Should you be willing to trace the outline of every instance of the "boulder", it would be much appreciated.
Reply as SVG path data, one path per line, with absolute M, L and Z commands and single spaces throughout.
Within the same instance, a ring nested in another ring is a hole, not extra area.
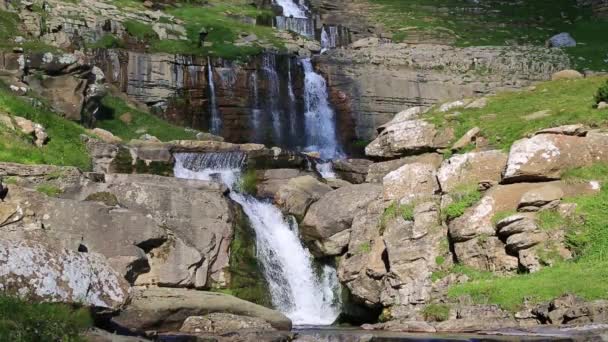
M 499 236 L 503 238 L 509 237 L 511 235 L 530 232 L 535 232 L 539 230 L 538 226 L 533 215 L 524 213 L 519 213 L 510 216 L 501 220 L 497 222 L 496 226 L 497 230 Z
M 91 134 L 97 137 L 102 141 L 109 144 L 118 144 L 122 142 L 121 138 L 117 137 L 112 133 L 104 129 L 98 128 L 94 128 L 96 129 L 90 130 L 90 134 Z
M 586 136 L 589 130 L 585 128 L 585 126 L 581 124 L 575 124 L 571 125 L 567 125 L 549 128 L 540 130 L 535 133 L 535 135 L 544 134 L 555 134 L 575 136 L 579 136 L 581 137 Z
M 531 190 L 523 194 L 518 207 L 521 211 L 537 211 L 542 209 L 556 207 L 564 196 L 564 193 L 561 187 L 557 184 L 547 184 L 547 185 Z
M 474 100 L 469 104 L 464 107 L 467 109 L 481 109 L 485 108 L 488 104 L 489 101 L 487 97 L 483 97 Z
M 508 255 L 505 249 L 505 244 L 495 236 L 484 235 L 480 235 L 467 241 L 454 244 L 454 251 L 458 262 L 464 265 L 478 270 L 499 273 L 509 273 L 517 271 L 518 267 L 518 258 L 514 256 Z
M 356 213 L 367 207 L 367 205 L 381 194 L 382 187 L 374 184 L 361 184 L 341 188 L 327 193 L 318 201 L 311 206 L 304 219 L 300 227 L 303 236 L 305 240 L 323 240 L 350 228 Z
M 459 150 L 473 143 L 477 137 L 481 132 L 480 128 L 478 127 L 474 127 L 468 131 L 458 140 L 452 145 L 452 150 L 455 151 Z
M 534 246 L 539 244 L 544 241 L 548 239 L 547 234 L 541 232 L 522 232 L 522 233 L 510 235 L 506 241 L 506 248 L 511 254 L 515 254 L 522 250 L 528 249 Z
M 517 327 L 518 325 L 510 313 L 502 309 L 496 305 L 463 305 L 456 308 L 456 318 L 439 323 L 435 325 L 437 332 L 445 332 L 460 333 L 486 331 Z
M 454 109 L 461 108 L 465 107 L 467 105 L 473 101 L 470 99 L 465 99 L 463 100 L 459 100 L 442 104 L 439 107 L 438 111 L 444 113 L 448 112 Z
M 285 184 L 280 187 L 275 197 L 275 203 L 290 215 L 294 216 L 301 222 L 311 204 L 319 200 L 324 195 L 333 190 L 330 186 L 321 182 L 312 176 L 302 176 L 291 179 Z
M 551 76 L 551 80 L 556 81 L 556 80 L 573 79 L 577 79 L 584 78 L 583 74 L 575 70 L 566 69 L 555 73 Z
M 392 158 L 436 150 L 440 148 L 445 148 L 453 137 L 453 131 L 449 129 L 445 129 L 440 131 L 432 124 L 424 120 L 418 119 L 406 120 L 387 126 L 385 130 L 380 133 L 379 136 L 366 147 L 365 152 L 367 156 L 379 158 Z
M 490 150 L 492 151 L 474 152 L 456 155 L 443 162 L 437 174 L 437 177 L 441 187 L 442 192 L 448 193 L 454 190 L 460 186 L 474 185 L 483 182 L 497 183 L 501 181 L 502 174 L 507 162 L 507 154 L 499 150 Z
M 382 183 L 383 178 L 392 171 L 394 171 L 407 164 L 418 163 L 431 165 L 437 169 L 443 161 L 442 155 L 438 153 L 428 153 L 420 155 L 407 157 L 399 159 L 376 163 L 370 165 L 366 179 L 366 182 L 371 183 Z
M 377 133 L 379 134 L 383 132 L 386 128 L 390 126 L 401 122 L 413 120 L 419 118 L 419 116 L 427 111 L 427 109 L 420 107 L 412 107 L 398 113 L 387 123 L 377 127 Z
M 180 332 L 195 334 L 220 334 L 231 333 L 246 330 L 254 330 L 258 331 L 271 330 L 275 330 L 270 324 L 263 319 L 256 317 L 251 317 L 236 315 L 228 313 L 212 313 L 204 316 L 192 316 L 187 318 L 180 329 Z
M 395 320 L 387 322 L 375 324 L 371 325 L 370 324 L 366 324 L 361 327 L 364 330 L 379 330 L 396 332 L 419 333 L 435 333 L 436 329 L 430 324 L 426 322 L 422 321 L 400 320 Z
M 280 330 L 290 330 L 292 326 L 291 321 L 281 313 L 222 293 L 200 291 L 185 289 L 152 287 L 141 289 L 135 289 L 131 303 L 118 315 L 111 319 L 114 323 L 134 331 L 140 332 L 150 330 L 161 332 L 178 331 L 184 324 L 188 317 L 197 316 L 203 316 L 214 313 L 224 313 L 260 319 L 267 322 L 274 328 Z
M 604 162 L 608 160 L 608 135 L 600 133 L 589 133 L 586 137 L 582 137 L 559 134 L 544 134 L 536 135 L 530 138 L 520 140 L 514 143 L 511 149 L 503 181 L 508 183 L 526 181 L 536 181 L 560 179 L 562 173 L 569 169 L 587 166 L 597 162 Z
M 33 137 L 36 146 L 41 147 L 47 142 L 49 137 L 45 130 L 43 126 L 30 120 L 17 116 L 13 117 L 16 124 L 25 135 L 29 135 Z
M 43 97 L 49 100 L 55 110 L 63 115 L 68 119 L 78 121 L 82 119 L 81 115 L 85 99 L 85 93 L 88 81 L 70 74 L 62 74 L 64 75 L 47 76 L 42 79 L 38 79 L 33 76 L 26 77 L 27 81 L 31 88 Z
M 297 169 L 268 169 L 268 170 L 257 171 L 258 184 L 257 185 L 257 195 L 261 197 L 276 198 L 281 187 L 288 184 L 291 179 L 312 174 L 310 173 L 301 171 Z
M 365 182 L 368 173 L 369 167 L 373 162 L 369 160 L 365 159 L 341 159 L 333 162 L 334 171 L 340 178 L 345 180 L 353 184 L 360 184 Z
M 436 168 L 430 164 L 414 163 L 412 164 L 407 164 L 385 176 L 383 180 L 383 194 L 385 200 L 399 200 L 404 203 L 419 200 L 427 199 L 439 192 L 439 185 L 437 181 Z
M 121 309 L 127 302 L 129 298 L 129 285 L 108 263 L 103 256 L 95 253 L 81 253 L 60 248 L 54 245 L 26 240 L 19 240 L 1 239 L 0 244 L 0 290 L 3 294 L 24 297 L 34 300 L 48 302 L 61 302 L 113 310 Z
M 547 46 L 550 47 L 555 47 L 559 48 L 568 47 L 574 47 L 578 44 L 575 40 L 569 33 L 564 32 L 553 36 L 547 41 Z

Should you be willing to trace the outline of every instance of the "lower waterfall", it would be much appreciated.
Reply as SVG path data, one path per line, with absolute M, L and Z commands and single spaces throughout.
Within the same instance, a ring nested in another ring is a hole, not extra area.
M 184 153 L 175 155 L 176 162 L 174 170 L 175 176 L 179 178 L 221 181 L 231 189 L 230 198 L 241 205 L 256 234 L 257 257 L 263 266 L 264 275 L 269 285 L 272 301 L 276 309 L 288 316 L 295 325 L 328 325 L 333 323 L 340 313 L 339 284 L 336 271 L 333 267 L 326 265 L 319 270 L 315 269 L 314 260 L 312 256 L 299 240 L 297 223 L 292 219 L 285 217 L 279 209 L 269 202 L 258 199 L 252 196 L 240 193 L 236 190 L 245 157 L 244 153 L 236 152 L 208 153 L 204 154 Z

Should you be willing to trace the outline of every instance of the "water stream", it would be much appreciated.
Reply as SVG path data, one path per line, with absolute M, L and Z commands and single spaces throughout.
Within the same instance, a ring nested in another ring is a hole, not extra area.
M 208 58 L 208 78 L 209 100 L 209 110 L 211 114 L 210 130 L 212 134 L 220 135 L 222 130 L 222 120 L 217 104 L 215 85 L 213 71 L 213 67 L 210 58 Z
M 264 277 L 268 282 L 274 307 L 289 317 L 295 325 L 328 325 L 334 322 L 340 312 L 338 292 L 340 287 L 335 268 L 326 265 L 316 269 L 313 257 L 300 241 L 297 223 L 293 219 L 284 217 L 280 210 L 271 203 L 236 191 L 238 183 L 245 159 L 245 154 L 238 152 L 197 154 L 189 153 L 176 154 L 175 176 L 179 178 L 221 181 L 231 189 L 230 198 L 241 205 L 256 234 L 257 257 L 263 266 Z

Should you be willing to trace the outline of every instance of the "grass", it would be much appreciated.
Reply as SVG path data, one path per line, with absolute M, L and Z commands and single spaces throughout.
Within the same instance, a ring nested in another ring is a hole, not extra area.
M 128 34 L 142 41 L 147 41 L 154 40 L 158 39 L 158 36 L 151 26 L 147 24 L 134 20 L 126 20 L 123 24 Z
M 360 245 L 359 245 L 358 249 L 360 253 L 366 254 L 371 252 L 371 245 L 369 242 L 365 242 Z
M 407 221 L 414 221 L 414 212 L 415 206 L 414 204 L 404 205 L 398 204 L 397 202 L 393 202 L 390 206 L 386 208 L 381 217 L 380 224 L 380 231 L 382 235 L 385 230 L 387 224 L 392 220 L 400 216 Z
M 446 207 L 442 212 L 442 216 L 445 221 L 449 221 L 459 217 L 463 215 L 465 211 L 476 203 L 481 200 L 482 196 L 476 185 L 464 185 L 457 188 L 449 194 L 453 201 L 453 202 Z
M 40 303 L 33 303 L 10 297 L 0 296 L 0 340 L 5 341 L 23 342 L 32 341 L 62 341 L 67 342 L 84 341 L 82 334 L 93 325 L 93 320 L 88 310 L 84 308 L 75 308 L 62 304 Z
M 120 48 L 124 48 L 125 44 L 117 37 L 111 34 L 106 34 L 101 38 L 93 44 L 87 45 L 87 47 L 92 48 L 102 48 L 109 49 Z
M 608 111 L 594 109 L 594 96 L 601 84 L 605 83 L 606 79 L 601 77 L 593 77 L 584 79 L 551 81 L 538 84 L 533 90 L 523 90 L 515 92 L 505 92 L 489 98 L 487 107 L 480 109 L 459 109 L 460 115 L 451 117 L 432 109 L 426 119 L 440 126 L 448 125 L 454 127 L 456 132 L 456 137 L 462 137 L 470 128 L 479 127 L 483 136 L 489 139 L 489 143 L 493 146 L 507 151 L 515 141 L 544 128 L 576 123 L 580 123 L 593 127 L 605 127 L 608 122 Z M 525 116 L 542 110 L 549 110 L 551 115 L 533 120 L 526 120 Z
M 422 314 L 424 317 L 425 321 L 440 322 L 448 320 L 450 315 L 450 306 L 443 304 L 429 304 L 422 310 Z
M 589 8 L 578 7 L 575 0 L 525 0 L 514 2 L 491 0 L 480 2 L 461 0 L 367 0 L 374 5 L 371 13 L 373 20 L 382 24 L 394 34 L 393 40 L 402 41 L 417 34 L 454 43 L 459 46 L 492 45 L 544 45 L 547 39 L 560 32 L 569 32 L 579 43 L 577 47 L 566 49 L 576 67 L 584 69 L 603 70 L 608 69 L 608 65 L 605 61 L 608 53 L 608 41 L 602 38 L 608 27 L 608 21 L 594 18 Z
M 162 141 L 181 140 L 191 140 L 196 138 L 196 133 L 191 131 L 187 131 L 183 128 L 171 124 L 154 115 L 140 111 L 130 106 L 120 98 L 111 96 L 106 96 L 101 100 L 102 106 L 98 115 L 100 117 L 96 123 L 97 127 L 110 131 L 115 135 L 126 141 L 133 139 L 138 139 L 144 132 L 154 136 Z M 125 122 L 120 119 L 126 112 L 130 118 L 129 122 Z
M 61 189 L 53 185 L 47 184 L 40 184 L 35 190 L 46 195 L 50 197 L 56 197 L 62 194 L 63 192 Z
M 4 86 L 0 84 L 0 111 L 16 116 L 24 117 L 42 125 L 48 133 L 50 140 L 45 146 L 38 148 L 31 143 L 31 138 L 4 128 L 0 126 L 0 161 L 27 164 L 48 164 L 64 166 L 75 166 L 85 170 L 91 170 L 91 163 L 84 144 L 80 139 L 80 135 L 85 133 L 85 129 L 75 123 L 65 119 L 47 109 L 34 106 L 23 99 L 15 96 Z
M 256 171 L 251 169 L 249 169 L 242 175 L 239 181 L 238 186 L 239 191 L 251 195 L 255 195 L 257 192 L 257 185 L 258 181 Z
M 518 275 L 504 278 L 494 277 L 487 278 L 456 286 L 449 290 L 449 295 L 454 298 L 464 295 L 469 295 L 476 303 L 488 303 L 497 304 L 506 309 L 513 311 L 519 310 L 525 298 L 529 298 L 534 303 L 544 302 L 568 293 L 573 293 L 587 300 L 604 299 L 608 298 L 608 189 L 604 187 L 598 194 L 567 199 L 567 202 L 577 203 L 577 214 L 585 219 L 572 224 L 568 230 L 567 241 L 575 257 L 574 261 L 557 262 L 555 266 L 541 269 L 538 273 Z M 586 181 L 595 180 L 599 181 L 604 185 L 608 184 L 608 164 L 598 164 L 591 167 L 573 170 L 566 173 L 570 181 Z M 560 222 L 550 214 L 543 214 L 540 219 L 548 228 Z
M 595 103 L 606 102 L 608 101 L 608 80 L 603 84 L 601 85 L 596 94 L 594 98 Z
M 20 36 L 20 35 L 25 38 L 27 37 L 20 29 L 20 19 L 16 13 L 0 10 L 0 51 L 11 51 L 15 47 L 19 45 L 14 42 L 15 37 Z M 26 39 L 26 41 L 20 45 L 24 50 L 26 52 L 57 52 L 59 49 L 37 40 Z

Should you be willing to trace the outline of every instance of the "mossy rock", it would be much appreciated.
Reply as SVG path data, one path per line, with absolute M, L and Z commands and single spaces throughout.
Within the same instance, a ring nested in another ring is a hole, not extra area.
M 118 206 L 119 204 L 117 197 L 113 194 L 109 192 L 99 192 L 91 194 L 90 195 L 86 197 L 85 201 L 101 202 L 110 207 Z

